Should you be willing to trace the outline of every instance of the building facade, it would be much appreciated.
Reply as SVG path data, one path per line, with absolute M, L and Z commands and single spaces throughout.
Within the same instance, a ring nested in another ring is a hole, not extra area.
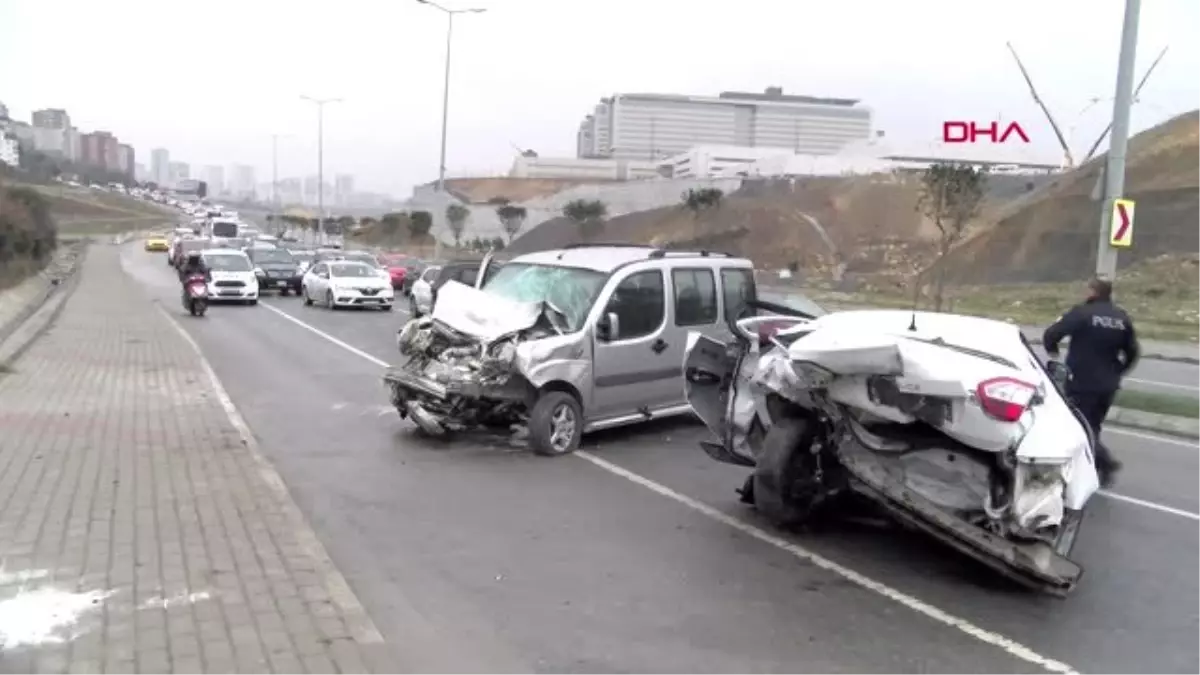
M 81 135 L 81 160 L 83 164 L 108 171 L 120 172 L 120 143 L 114 135 L 106 131 L 97 131 Z
M 9 132 L 0 130 L 0 164 L 4 164 L 13 167 L 18 167 L 20 163 L 20 144 L 17 138 Z
M 351 206 L 355 185 L 354 175 L 340 174 L 335 176 L 334 185 L 334 204 L 341 206 Z
M 715 97 L 656 94 L 619 94 L 603 100 L 581 124 L 577 134 L 577 156 L 582 157 L 609 157 L 655 161 L 684 152 L 697 145 L 712 145 L 785 149 L 804 154 L 836 154 L 847 144 L 870 138 L 872 126 L 872 111 L 855 100 L 786 95 L 777 87 L 770 87 L 764 93 L 724 92 Z
M 71 127 L 70 115 L 64 109 L 43 109 L 35 111 L 31 115 L 33 126 L 37 127 L 53 129 L 67 129 Z
M 226 190 L 225 181 L 225 171 L 223 166 L 215 165 L 205 166 L 202 172 L 202 179 L 207 183 L 209 195 L 220 195 L 225 194 Z
M 256 184 L 255 171 L 252 166 L 244 165 L 233 165 L 229 185 L 229 192 L 238 197 L 245 198 L 252 198 L 255 196 Z
M 168 150 L 161 148 L 151 150 L 151 159 L 150 168 L 151 180 L 157 184 L 165 186 L 170 184 L 170 156 Z
M 130 145 L 126 144 L 118 144 L 118 171 L 129 178 L 134 178 L 136 169 L 136 160 L 134 148 Z
M 165 184 L 173 187 L 180 185 L 191 178 L 190 173 L 190 166 L 184 162 L 170 162 L 168 165 L 168 179 Z
M 634 180 L 656 177 L 660 175 L 657 163 L 639 159 L 593 158 L 553 158 L 519 155 L 514 160 L 509 176 L 515 178 L 571 179 L 607 181 Z

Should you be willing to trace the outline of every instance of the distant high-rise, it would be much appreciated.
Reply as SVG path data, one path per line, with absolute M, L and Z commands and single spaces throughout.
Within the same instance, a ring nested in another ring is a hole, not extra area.
M 184 162 L 170 162 L 168 166 L 168 179 L 167 184 L 173 187 L 178 185 L 181 182 L 190 178 L 190 166 Z
M 121 171 L 121 161 L 120 144 L 117 138 L 107 131 L 97 131 L 81 135 L 82 162 L 86 165 L 116 173 Z
M 253 167 L 246 165 L 234 165 L 232 168 L 232 174 L 230 183 L 230 191 L 236 196 L 244 198 L 254 198 L 256 186 L 255 172 Z
M 151 180 L 147 166 L 143 163 L 135 163 L 134 175 L 136 182 L 143 183 Z
M 205 167 L 202 175 L 204 180 L 207 184 L 207 192 L 211 195 L 219 195 L 225 193 L 225 188 L 224 167 L 215 165 Z
M 170 155 L 168 150 L 160 148 L 151 151 L 151 161 L 150 168 L 151 180 L 159 185 L 166 186 L 171 184 L 170 165 Z
M 48 155 L 62 157 L 68 159 L 76 159 L 72 154 L 72 147 L 70 118 L 66 111 L 61 109 L 45 109 L 32 112 L 32 116 L 34 139 L 34 146 L 38 151 Z
M 354 175 L 339 174 L 335 178 L 333 203 L 340 206 L 346 206 L 350 205 L 354 191 L 355 183 Z
M 32 126 L 50 129 L 57 129 L 66 130 L 71 126 L 69 113 L 62 109 L 43 109 L 32 112 Z
M 134 148 L 127 144 L 118 144 L 118 165 L 117 170 L 130 178 L 134 178 L 135 172 L 136 159 Z

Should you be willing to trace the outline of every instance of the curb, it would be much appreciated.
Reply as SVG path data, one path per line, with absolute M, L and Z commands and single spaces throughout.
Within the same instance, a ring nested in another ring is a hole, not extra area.
M 1191 439 L 1200 439 L 1200 419 L 1164 415 L 1125 408 L 1113 407 L 1105 423 L 1123 427 L 1156 432 L 1168 435 Z
M 75 259 L 75 263 L 67 275 L 59 278 L 59 284 L 49 286 L 45 294 L 31 302 L 0 338 L 0 376 L 42 335 L 51 327 L 65 306 L 66 301 L 71 295 L 79 283 L 79 271 L 88 251 L 87 245 L 83 245 Z

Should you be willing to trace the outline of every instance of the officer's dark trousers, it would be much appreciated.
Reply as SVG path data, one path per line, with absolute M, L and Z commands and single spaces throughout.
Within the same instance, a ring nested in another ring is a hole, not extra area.
M 1104 470 L 1112 466 L 1113 458 L 1107 446 L 1102 442 L 1100 437 L 1102 426 L 1113 403 L 1116 392 L 1072 391 L 1068 395 L 1091 427 L 1096 438 L 1096 451 L 1097 469 Z

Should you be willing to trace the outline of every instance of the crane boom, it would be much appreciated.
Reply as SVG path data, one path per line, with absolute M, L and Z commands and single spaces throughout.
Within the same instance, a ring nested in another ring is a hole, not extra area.
M 1149 77 L 1159 63 L 1165 55 L 1168 47 L 1164 47 L 1157 57 L 1152 63 L 1135 88 L 1132 99 L 1136 102 L 1137 98 Z M 1111 119 L 1109 123 L 1091 147 L 1084 159 L 1085 163 L 1091 159 L 1099 147 L 1111 131 L 1112 124 Z
M 1069 145 L 1050 111 L 1038 94 L 1031 78 L 1011 42 L 1006 43 L 1025 81 L 1029 87 L 1031 95 L 1034 101 L 1041 109 L 1049 123 L 1063 151 L 1068 166 L 1074 166 L 1074 159 L 1070 150 Z

